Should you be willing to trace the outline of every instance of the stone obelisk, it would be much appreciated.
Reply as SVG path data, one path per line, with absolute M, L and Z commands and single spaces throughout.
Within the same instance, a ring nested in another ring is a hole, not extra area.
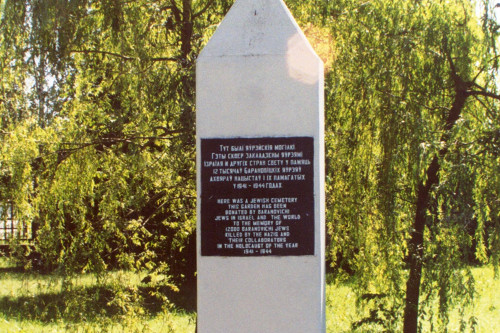
M 324 166 L 323 63 L 315 53 L 282 0 L 237 0 L 199 56 L 196 69 L 197 92 L 197 166 L 198 214 L 197 227 L 198 307 L 198 333 L 238 333 L 245 332 L 266 333 L 325 332 L 324 211 Z

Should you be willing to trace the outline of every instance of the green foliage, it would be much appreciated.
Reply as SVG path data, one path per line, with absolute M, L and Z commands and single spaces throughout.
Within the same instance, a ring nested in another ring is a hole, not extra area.
M 402 330 L 401 322 L 409 257 L 415 254 L 409 241 L 415 230 L 415 219 L 418 200 L 429 178 L 431 162 L 437 156 L 438 177 L 430 192 L 426 214 L 424 242 L 420 250 L 425 254 L 417 259 L 423 264 L 420 317 L 433 324 L 433 330 L 446 330 L 450 308 L 470 304 L 473 293 L 473 280 L 467 264 L 496 261 L 498 225 L 498 144 L 494 143 L 499 124 L 498 99 L 491 40 L 474 13 L 474 5 L 465 1 L 446 2 L 442 1 L 340 1 L 327 5 L 331 20 L 327 21 L 335 43 L 335 64 L 326 77 L 327 223 L 330 241 L 328 250 L 333 267 L 339 271 L 359 276 L 356 286 L 362 304 L 376 304 L 377 311 L 369 314 L 365 322 L 381 322 L 387 331 Z M 457 82 L 468 84 L 467 100 L 456 123 L 446 122 L 457 98 Z M 439 301 L 439 310 L 433 315 L 429 312 L 435 299 Z
M 2 75 L 0 114 L 0 134 L 2 142 L 0 154 L 1 200 L 12 200 L 18 209 L 18 218 L 30 223 L 36 234 L 35 248 L 45 269 L 57 269 L 62 272 L 103 272 L 112 267 L 166 269 L 178 279 L 194 277 L 195 176 L 194 113 L 194 61 L 202 46 L 230 4 L 224 1 L 153 3 L 146 1 L 124 2 L 118 1 L 40 1 L 2 1 L 1 42 L 0 60 Z
M 500 263 L 500 189 L 498 65 L 498 36 L 500 29 L 492 11 L 493 4 L 485 1 L 484 14 L 478 19 L 473 2 L 465 0 L 447 1 L 344 0 L 336 1 L 285 1 L 327 63 L 325 98 L 328 258 L 339 281 L 356 275 L 354 287 L 366 316 L 357 319 L 360 326 L 378 321 L 385 330 L 401 330 L 408 273 L 421 264 L 422 273 L 417 273 L 420 290 L 420 315 L 435 331 L 446 330 L 452 308 L 471 305 L 475 283 L 468 264 Z M 195 59 L 233 1 L 211 0 L 134 1 L 52 0 L 20 1 L 0 0 L 0 201 L 14 201 L 18 217 L 35 231 L 34 247 L 29 252 L 27 265 L 66 274 L 93 272 L 102 278 L 110 268 L 149 269 L 151 278 L 169 275 L 168 283 L 191 282 L 195 276 Z M 423 235 L 422 244 L 415 246 L 417 234 Z M 416 218 L 423 211 L 423 223 Z M 119 290 L 127 299 L 128 291 Z
M 84 274 L 72 276 L 30 274 L 15 266 L 8 265 L 6 261 L 0 259 L 0 280 L 3 287 L 0 293 L 0 331 L 12 331 L 35 332 L 49 330 L 53 327 L 56 331 L 113 332 L 190 332 L 194 330 L 193 315 L 176 310 L 171 303 L 164 299 L 165 292 L 157 288 L 170 288 L 168 282 L 157 278 L 155 283 L 156 289 L 141 283 L 141 274 L 121 271 L 109 273 L 97 280 L 92 275 Z

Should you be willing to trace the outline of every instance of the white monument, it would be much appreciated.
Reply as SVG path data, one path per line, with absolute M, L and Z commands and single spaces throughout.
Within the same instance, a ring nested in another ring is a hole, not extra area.
M 198 306 L 198 333 L 272 333 L 308 333 L 325 331 L 324 210 L 323 66 L 288 10 L 282 0 L 237 0 L 200 55 L 197 64 L 197 168 L 198 212 L 197 231 Z

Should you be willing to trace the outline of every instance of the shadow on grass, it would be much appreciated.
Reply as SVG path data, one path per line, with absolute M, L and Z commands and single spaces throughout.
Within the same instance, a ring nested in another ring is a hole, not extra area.
M 140 286 L 136 289 L 113 286 L 94 286 L 90 287 L 74 288 L 68 291 L 57 293 L 43 293 L 31 296 L 5 296 L 0 298 L 0 311 L 4 316 L 21 320 L 34 320 L 44 322 L 51 322 L 61 320 L 76 323 L 84 321 L 94 321 L 104 317 L 113 318 L 132 313 L 143 313 L 152 316 L 162 312 L 167 304 L 166 299 L 170 302 L 174 309 L 178 311 L 193 312 L 195 308 L 194 302 L 195 298 L 194 294 L 188 290 L 184 292 L 174 292 L 168 287 L 156 287 Z

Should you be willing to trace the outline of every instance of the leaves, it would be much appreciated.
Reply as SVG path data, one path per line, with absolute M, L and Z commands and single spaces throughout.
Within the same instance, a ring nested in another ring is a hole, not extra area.
M 125 3 L 120 1 L 79 1 L 41 0 L 33 2 L 2 2 L 2 48 L 0 54 L 2 75 L 1 98 L 0 115 L 2 132 L 2 196 L 14 200 L 23 218 L 31 223 L 36 233 L 36 246 L 48 268 L 57 268 L 63 272 L 84 271 L 102 272 L 108 268 L 135 262 L 152 267 L 168 262 L 172 274 L 185 275 L 187 262 L 176 257 L 186 247 L 186 238 L 194 233 L 195 178 L 194 173 L 194 55 L 200 51 L 206 27 L 220 20 L 221 11 L 228 9 L 226 4 L 210 1 L 205 4 L 186 2 L 181 6 L 142 1 Z M 182 29 L 188 23 L 194 27 L 190 30 Z M 156 250 L 156 255 L 143 255 Z
M 442 302 L 441 314 L 445 317 L 455 297 L 464 299 L 457 290 L 471 290 L 465 279 L 452 279 L 450 273 L 458 268 L 466 269 L 466 264 L 475 260 L 474 253 L 485 253 L 481 246 L 484 228 L 476 223 L 476 207 L 497 207 L 499 203 L 474 204 L 473 192 L 482 187 L 480 179 L 490 173 L 475 163 L 478 151 L 493 153 L 496 148 L 488 149 L 473 138 L 480 132 L 485 120 L 489 123 L 498 117 L 498 106 L 491 95 L 481 94 L 479 105 L 471 97 L 474 93 L 469 82 L 479 82 L 491 92 L 496 92 L 494 73 L 483 70 L 491 65 L 490 41 L 475 16 L 473 8 L 469 2 L 401 1 L 372 1 L 363 3 L 344 1 L 330 7 L 331 12 L 337 13 L 336 20 L 329 23 L 338 52 L 333 70 L 327 77 L 326 135 L 327 153 L 327 218 L 330 238 L 329 251 L 333 265 L 349 273 L 357 272 L 359 293 L 390 294 L 386 301 L 387 308 L 397 308 L 404 298 L 405 270 L 412 243 L 407 243 L 410 235 L 416 231 L 413 222 L 416 213 L 419 184 L 429 184 L 431 210 L 425 212 L 424 243 L 417 249 L 424 255 L 416 259 L 424 264 L 424 276 L 433 286 L 425 284 L 421 294 L 424 299 L 440 298 Z M 454 100 L 458 93 L 467 96 L 462 115 L 450 114 L 450 110 L 459 109 Z M 432 164 L 439 170 L 435 177 L 427 170 Z M 487 159 L 480 162 L 489 165 L 497 158 Z M 420 315 L 425 314 L 426 301 Z M 487 220 L 494 221 L 498 218 L 490 216 Z M 455 296 L 445 297 L 449 292 Z
M 0 200 L 13 200 L 23 221 L 29 222 L 36 233 L 35 246 L 47 268 L 66 272 L 103 272 L 109 268 L 149 269 L 153 274 L 171 274 L 174 282 L 195 277 L 195 86 L 194 67 L 197 56 L 233 1 L 128 1 L 58 0 L 12 1 L 0 1 Z M 428 206 L 425 213 L 423 254 L 418 258 L 424 264 L 421 317 L 445 327 L 450 306 L 470 303 L 472 281 L 466 269 L 469 263 L 499 262 L 500 251 L 498 125 L 498 24 L 487 5 L 483 16 L 477 19 L 474 5 L 468 1 L 356 1 L 289 0 L 285 1 L 328 66 L 325 94 L 328 258 L 339 279 L 355 275 L 359 294 L 383 295 L 375 305 L 386 312 L 371 312 L 373 321 L 384 315 L 386 328 L 400 331 L 407 270 L 419 189 L 428 183 Z M 464 106 L 450 118 L 457 93 L 464 94 Z M 441 303 L 441 314 L 433 317 L 427 310 L 435 299 Z M 428 172 L 430 165 L 436 165 L 435 174 Z M 365 305 L 373 311 L 373 302 Z

